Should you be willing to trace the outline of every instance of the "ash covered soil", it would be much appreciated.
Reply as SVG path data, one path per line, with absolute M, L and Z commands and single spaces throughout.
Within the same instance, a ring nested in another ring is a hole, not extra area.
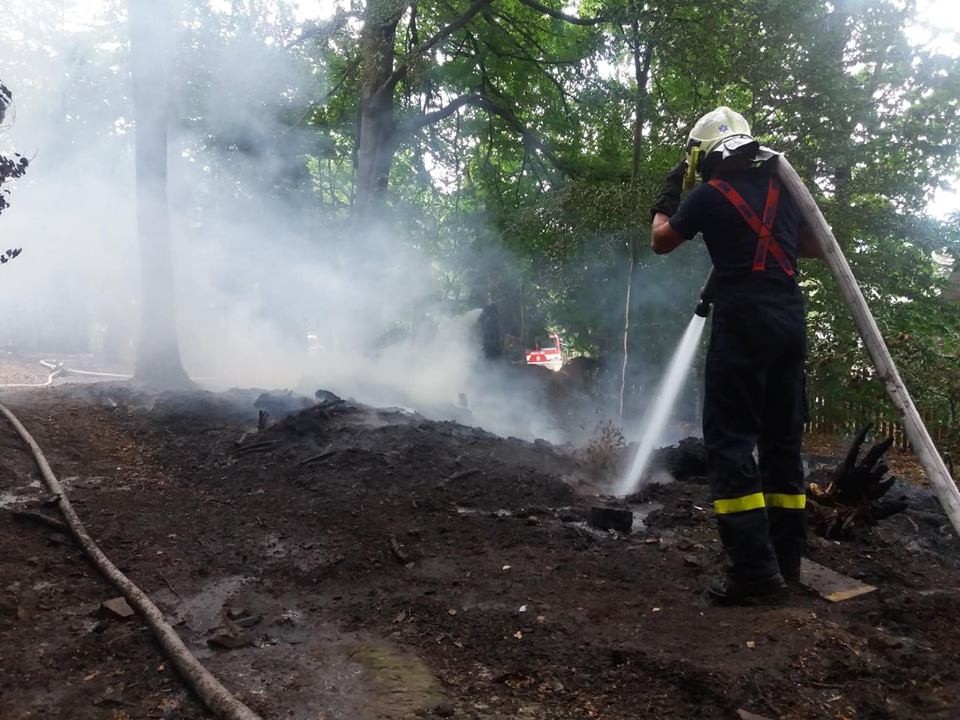
M 720 558 L 706 484 L 691 478 L 648 489 L 634 508 L 646 521 L 629 535 L 591 530 L 583 521 L 597 491 L 584 458 L 565 448 L 498 437 L 462 425 L 346 403 L 305 409 L 257 433 L 250 394 L 146 395 L 119 383 L 6 392 L 3 397 L 40 443 L 92 534 L 115 563 L 155 599 L 190 647 L 227 687 L 266 719 L 355 720 L 444 717 L 496 720 L 512 718 L 715 719 L 759 716 L 767 718 L 960 718 L 960 554 L 956 540 L 928 492 L 913 492 L 912 508 L 852 543 L 814 542 L 812 559 L 877 586 L 878 591 L 837 605 L 797 591 L 779 605 L 729 609 L 711 606 L 702 594 Z M 0 716 L 4 719 L 209 718 L 184 687 L 138 618 L 120 619 L 99 607 L 116 594 L 69 539 L 52 528 L 14 517 L 9 508 L 45 509 L 37 471 L 18 438 L 5 424 L 0 433 Z

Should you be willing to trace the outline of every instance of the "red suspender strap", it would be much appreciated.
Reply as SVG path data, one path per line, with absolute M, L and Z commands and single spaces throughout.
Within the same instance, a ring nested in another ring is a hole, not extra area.
M 780 194 L 780 185 L 771 177 L 769 182 L 767 195 L 763 211 L 763 220 L 759 217 L 738 192 L 727 182 L 720 180 L 711 180 L 708 184 L 716 189 L 729 201 L 758 236 L 758 240 L 752 269 L 757 272 L 765 271 L 768 252 L 774 256 L 780 266 L 788 276 L 794 276 L 794 271 L 784 250 L 774 237 L 772 230 L 776 215 Z
M 771 176 L 768 186 L 768 191 L 763 212 L 762 227 L 754 259 L 753 271 L 765 272 L 767 255 L 773 240 L 772 229 L 779 199 L 779 187 Z M 775 258 L 777 251 L 773 251 Z

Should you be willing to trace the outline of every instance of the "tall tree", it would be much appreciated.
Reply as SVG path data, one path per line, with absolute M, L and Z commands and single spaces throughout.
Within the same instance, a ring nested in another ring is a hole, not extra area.
M 168 78 L 169 74 L 171 19 L 167 0 L 129 0 L 128 6 L 135 126 L 135 150 L 137 205 L 137 224 L 141 261 L 141 324 L 134 380 L 148 385 L 166 388 L 183 388 L 193 385 L 182 366 L 176 329 L 174 283 L 170 237 L 170 223 L 167 199 L 167 131 L 169 99 Z

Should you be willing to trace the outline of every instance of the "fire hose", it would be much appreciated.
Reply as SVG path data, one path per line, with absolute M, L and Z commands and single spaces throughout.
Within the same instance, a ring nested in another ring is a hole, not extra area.
M 895 408 L 906 435 L 955 531 L 960 535 L 960 493 L 933 441 L 898 371 L 854 275 L 831 229 L 805 184 L 785 157 L 780 154 L 775 161 L 775 172 L 799 205 L 806 220 L 814 232 L 823 253 L 823 258 L 830 270 L 849 309 L 873 364 Z
M 228 691 L 197 659 L 148 596 L 111 562 L 88 533 L 39 446 L 17 417 L 1 403 L 0 410 L 30 449 L 48 491 L 57 498 L 58 507 L 69 529 L 84 551 L 110 583 L 121 593 L 146 623 L 183 679 L 215 716 L 229 720 L 261 720 L 259 716 Z M 36 386 L 49 385 L 59 370 L 57 366 L 46 382 Z
M 72 375 L 106 378 L 125 379 L 130 379 L 133 377 L 129 374 L 98 372 L 94 371 L 80 370 L 78 369 L 65 367 L 62 363 L 50 360 L 41 360 L 40 364 L 52 370 L 60 370 L 63 374 Z
M 81 370 L 67 367 L 62 363 L 52 360 L 40 360 L 38 363 L 50 371 L 45 381 L 34 383 L 0 383 L 0 388 L 36 388 L 52 386 L 55 378 L 70 375 L 75 375 L 83 377 L 100 378 L 106 379 L 111 378 L 120 380 L 129 379 L 133 376 L 126 374 L 101 372 Z

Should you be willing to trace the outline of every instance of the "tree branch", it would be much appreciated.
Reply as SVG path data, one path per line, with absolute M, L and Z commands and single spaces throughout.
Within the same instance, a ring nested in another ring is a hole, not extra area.
M 304 30 L 298 37 L 290 41 L 286 46 L 289 49 L 312 39 L 328 39 L 341 30 L 346 24 L 349 19 L 357 19 L 361 17 L 359 12 L 346 11 L 341 8 L 337 10 L 333 17 L 326 21 Z
M 455 98 L 445 106 L 437 110 L 431 112 L 425 113 L 410 123 L 409 128 L 415 130 L 434 124 L 452 115 L 465 105 L 474 104 L 482 97 L 479 93 L 472 93 Z
M 359 64 L 359 58 L 354 58 L 344 69 L 339 79 L 333 88 L 324 94 L 318 103 L 310 105 L 298 120 L 285 129 L 275 141 L 274 146 L 278 145 L 286 134 L 297 128 L 317 111 L 317 106 L 327 103 L 344 85 L 349 78 L 352 72 L 358 68 Z
M 353 72 L 357 70 L 360 64 L 360 58 L 356 57 L 351 60 L 344 69 L 340 77 L 334 86 L 326 93 L 325 93 L 321 102 L 327 102 L 343 87 Z
M 506 123 L 509 128 L 519 135 L 525 148 L 538 150 L 554 167 L 571 176 L 579 175 L 575 168 L 558 157 L 537 134 L 525 126 L 512 109 L 483 92 L 474 92 L 457 97 L 441 108 L 407 121 L 398 127 L 396 135 L 400 137 L 438 122 L 452 115 L 464 106 L 469 105 L 485 111 L 488 115 L 497 117 Z
M 550 53 L 543 45 L 539 43 L 531 33 L 524 28 L 522 24 L 518 25 L 515 20 L 507 15 L 495 11 L 491 14 L 496 18 L 499 18 L 512 28 L 543 55 L 545 56 Z M 512 35 L 508 29 L 495 22 L 490 23 L 497 26 L 504 30 L 514 43 L 517 48 L 522 46 Z
M 611 17 L 602 15 L 590 18 L 582 18 L 570 15 L 554 9 L 542 4 L 536 0 L 518 0 L 523 4 L 539 12 L 559 20 L 576 25 L 589 26 L 594 26 L 609 21 Z
M 568 67 L 578 65 L 581 61 L 579 58 L 575 59 L 555 59 L 537 58 L 528 54 L 513 53 L 494 46 L 486 40 L 482 42 L 492 53 L 498 57 L 529 62 L 542 67 Z
M 552 64 L 548 61 L 541 61 L 526 53 L 526 50 L 518 45 L 521 54 L 516 54 L 503 51 L 495 47 L 487 39 L 481 39 L 481 42 L 495 55 L 502 58 L 507 57 L 530 63 L 540 73 L 547 78 L 550 83 L 554 85 L 558 93 L 566 114 L 570 116 L 570 107 L 567 101 L 567 97 L 578 102 L 578 98 L 572 94 L 567 92 L 560 81 L 551 74 L 544 66 Z M 479 57 L 479 52 L 477 47 L 477 54 Z
M 486 18 L 488 23 L 502 31 L 519 51 L 527 57 L 494 49 L 486 39 L 484 43 L 497 56 L 531 61 L 541 66 L 566 66 L 582 81 L 588 86 L 595 87 L 599 84 L 595 76 L 585 76 L 580 65 L 582 58 L 548 60 L 549 51 L 537 42 L 535 38 L 524 28 L 516 24 L 513 19 L 506 15 L 493 11 L 490 17 Z M 508 24 L 543 55 L 543 58 L 536 58 L 529 54 L 526 48 L 512 33 L 510 29 L 499 23 L 497 19 L 501 20 Z M 565 93 L 567 97 L 575 101 L 580 102 L 578 97 L 569 93 Z
M 465 26 L 485 7 L 490 4 L 493 0 L 475 0 L 464 13 L 429 38 L 417 48 L 405 56 L 377 92 L 392 92 L 396 84 L 405 77 L 414 62 L 420 58 L 445 39 Z
M 488 96 L 480 93 L 475 99 L 471 100 L 470 104 L 500 118 L 516 133 L 520 136 L 525 147 L 538 150 L 553 166 L 573 177 L 579 174 L 575 169 L 556 155 L 536 134 L 526 127 L 511 109 L 497 102 Z

